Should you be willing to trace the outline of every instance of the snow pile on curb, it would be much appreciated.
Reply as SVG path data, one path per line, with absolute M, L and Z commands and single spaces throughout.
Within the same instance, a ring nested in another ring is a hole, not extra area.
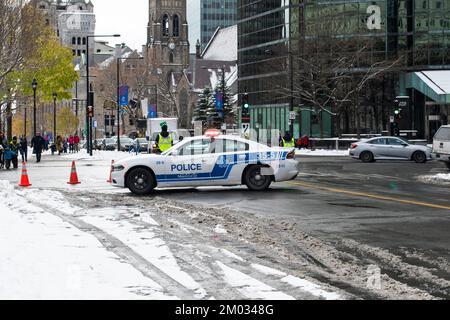
M 301 150 L 296 150 L 296 155 L 309 156 L 340 156 L 344 157 L 345 156 L 349 156 L 349 150 L 334 150 L 318 149 L 314 150 L 306 149 L 299 149 Z
M 440 173 L 442 174 L 438 174 L 431 176 L 420 176 L 419 179 L 420 181 L 428 183 L 445 184 L 450 184 L 450 173 L 446 174 Z

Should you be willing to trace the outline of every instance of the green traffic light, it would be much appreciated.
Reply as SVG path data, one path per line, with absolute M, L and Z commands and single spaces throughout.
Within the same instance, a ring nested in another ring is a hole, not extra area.
M 244 104 L 244 108 L 247 109 L 249 108 L 249 104 Z

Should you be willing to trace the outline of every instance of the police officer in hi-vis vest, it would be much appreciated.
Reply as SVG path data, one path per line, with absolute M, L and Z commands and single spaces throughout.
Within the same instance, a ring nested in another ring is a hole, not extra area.
M 168 128 L 167 123 L 165 123 L 165 122 L 161 124 L 162 131 L 161 132 L 158 136 L 156 140 L 156 144 L 160 152 L 164 152 L 171 148 L 173 145 L 173 139 L 172 134 L 168 132 Z
M 295 148 L 295 140 L 292 136 L 289 131 L 287 131 L 282 139 L 281 138 L 280 146 L 286 148 Z

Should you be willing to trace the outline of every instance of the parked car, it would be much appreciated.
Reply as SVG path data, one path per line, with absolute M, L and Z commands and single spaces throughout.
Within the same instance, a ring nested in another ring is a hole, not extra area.
M 104 150 L 108 151 L 112 151 L 116 150 L 117 146 L 117 139 L 109 138 L 107 138 L 103 140 L 104 148 Z
M 137 140 L 139 142 L 140 152 L 147 153 L 149 152 L 149 143 L 146 138 L 137 138 L 136 140 L 135 138 L 134 144 L 136 145 Z
M 356 159 L 360 159 L 364 162 L 373 162 L 377 160 L 411 160 L 417 163 L 424 163 L 432 159 L 431 154 L 431 148 L 424 146 L 411 144 L 407 140 L 397 137 L 378 137 L 360 141 L 351 145 L 350 156 Z
M 450 170 L 450 125 L 445 125 L 440 128 L 436 133 L 433 140 L 433 153 L 436 159 L 445 163 Z
M 98 150 L 104 150 L 104 146 L 103 139 L 95 139 L 93 145 L 93 149 Z
M 126 137 L 121 137 L 120 140 L 120 151 L 129 151 L 130 147 L 133 146 L 134 142 L 135 141 L 130 138 Z

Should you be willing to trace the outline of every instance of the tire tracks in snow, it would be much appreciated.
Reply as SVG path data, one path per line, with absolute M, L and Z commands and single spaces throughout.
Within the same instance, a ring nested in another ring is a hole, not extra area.
M 115 254 L 124 261 L 132 266 L 146 276 L 159 284 L 167 291 L 166 293 L 171 294 L 180 299 L 192 299 L 196 293 L 182 286 L 129 247 L 121 241 L 112 235 L 93 225 L 85 222 L 76 217 L 68 215 L 61 211 L 52 207 L 36 201 L 25 196 L 26 199 L 33 202 L 33 204 L 48 212 L 53 214 L 81 231 L 89 234 L 93 236 L 109 251 Z

